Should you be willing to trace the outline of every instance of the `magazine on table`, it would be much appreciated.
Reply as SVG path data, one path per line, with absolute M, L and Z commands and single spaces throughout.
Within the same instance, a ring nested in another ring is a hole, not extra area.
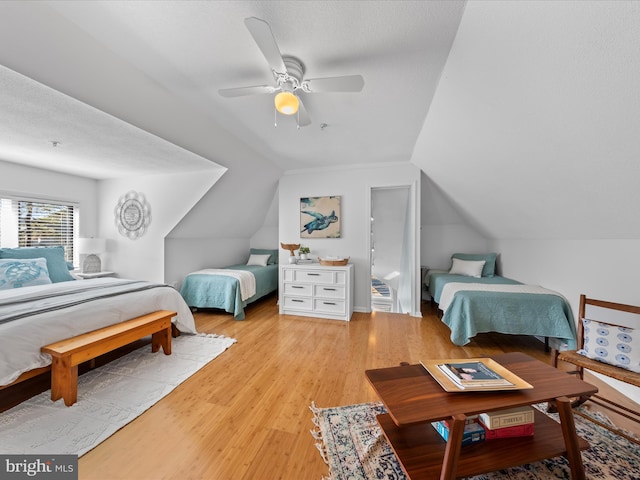
M 529 389 L 534 387 L 489 357 L 462 359 L 442 359 L 419 362 L 446 392 Z
M 480 361 L 474 361 L 470 362 L 460 362 L 439 364 L 438 367 L 453 381 L 464 388 L 468 386 L 513 386 L 514 384 L 490 368 L 484 363 Z

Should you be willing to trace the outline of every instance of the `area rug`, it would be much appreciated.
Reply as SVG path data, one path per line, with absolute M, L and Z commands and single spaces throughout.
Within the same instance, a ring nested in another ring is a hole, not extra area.
M 221 336 L 200 334 L 196 335 L 182 335 L 172 340 L 172 355 L 164 355 L 162 351 L 153 354 L 149 344 L 116 360 L 80 376 L 78 383 L 78 402 L 67 408 L 62 399 L 52 403 L 50 389 L 0 414 L 0 451 L 4 454 L 70 454 L 83 455 L 150 408 L 188 378 L 235 343 L 235 339 Z
M 376 421 L 376 416 L 386 412 L 385 407 L 377 402 L 333 408 L 318 408 L 312 404 L 313 420 L 317 428 L 310 432 L 317 441 L 316 445 L 329 468 L 329 480 L 407 480 L 396 457 Z M 581 452 L 587 479 L 640 480 L 640 450 L 637 445 L 591 422 L 575 416 L 577 433 L 589 442 L 591 449 Z M 475 480 L 545 480 L 570 478 L 569 464 L 563 456 L 547 460 L 468 478 Z M 610 423 L 606 417 L 598 414 L 598 420 Z M 536 405 L 539 409 L 546 412 L 545 405 Z M 547 414 L 558 421 L 557 414 Z

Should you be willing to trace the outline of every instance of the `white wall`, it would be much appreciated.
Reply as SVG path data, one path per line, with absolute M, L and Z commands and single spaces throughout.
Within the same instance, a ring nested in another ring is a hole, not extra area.
M 420 171 L 412 165 L 407 163 L 390 166 L 347 167 L 341 169 L 288 172 L 280 179 L 279 190 L 279 241 L 283 243 L 301 243 L 300 234 L 300 197 L 341 195 L 341 225 L 342 237 L 338 239 L 305 239 L 301 242 L 311 249 L 313 258 L 320 256 L 348 256 L 355 269 L 354 290 L 354 310 L 359 311 L 370 311 L 369 243 L 370 229 L 370 188 L 414 184 L 419 189 Z M 280 248 L 280 263 L 287 263 L 288 252 Z M 419 269 L 416 265 L 416 276 L 419 277 Z
M 556 291 L 565 296 L 570 303 L 574 314 L 577 318 L 580 293 L 598 299 L 640 306 L 640 291 L 638 287 L 638 273 L 640 269 L 640 239 L 616 240 L 541 240 L 496 240 L 491 242 L 494 250 L 500 253 L 500 261 L 503 275 L 527 283 L 539 285 Z M 616 388 L 640 404 L 640 389 L 615 381 L 610 381 Z
M 96 180 L 54 172 L 46 170 L 18 165 L 0 160 L 0 192 L 29 196 L 40 199 L 74 202 L 79 204 L 80 214 L 79 235 L 83 237 L 96 236 L 98 232 L 98 214 L 97 210 L 98 196 L 98 184 Z
M 279 191 L 276 190 L 268 210 L 265 216 L 264 222 L 261 226 L 250 239 L 250 247 L 259 248 L 276 249 L 281 247 L 278 242 L 279 206 Z
M 100 227 L 100 236 L 108 239 L 107 246 L 107 253 L 103 255 L 103 269 L 114 271 L 122 278 L 130 278 L 161 282 L 165 282 L 165 238 L 210 188 L 216 181 L 224 170 L 213 166 L 211 170 L 167 175 L 163 174 L 132 178 L 108 180 L 101 181 L 99 187 L 100 205 L 99 209 Z M 114 209 L 120 197 L 132 190 L 144 194 L 151 211 L 151 222 L 147 231 L 142 237 L 132 240 L 119 234 L 115 221 Z
M 421 254 L 421 265 L 434 269 L 448 269 L 451 265 L 451 254 L 456 253 L 488 253 L 490 249 L 487 237 L 473 225 L 446 194 L 426 175 L 422 172 L 421 193 L 421 242 L 420 246 Z
M 278 173 L 265 164 L 265 171 L 247 176 L 242 171 L 230 169 L 171 232 L 165 241 L 165 281 L 180 287 L 183 279 L 190 272 L 204 268 L 221 268 L 232 265 L 244 263 L 249 259 L 249 247 L 278 249 L 278 202 L 277 181 L 271 178 Z

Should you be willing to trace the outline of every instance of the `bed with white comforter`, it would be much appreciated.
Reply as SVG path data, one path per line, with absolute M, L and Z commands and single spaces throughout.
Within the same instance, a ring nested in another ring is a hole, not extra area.
M 24 372 L 49 365 L 51 361 L 50 356 L 40 352 L 41 346 L 124 321 L 158 310 L 177 311 L 177 316 L 171 321 L 183 333 L 197 333 L 192 313 L 180 294 L 171 286 L 149 282 L 112 278 L 100 278 L 87 280 L 55 283 L 0 291 L 0 386 L 12 383 Z

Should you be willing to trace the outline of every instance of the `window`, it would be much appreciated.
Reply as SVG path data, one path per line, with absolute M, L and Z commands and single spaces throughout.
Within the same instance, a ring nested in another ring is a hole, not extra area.
M 62 245 L 65 250 L 65 259 L 71 263 L 74 259 L 74 241 L 77 237 L 76 227 L 78 206 L 75 204 L 5 196 L 1 196 L 0 201 L 0 247 L 41 247 Z

